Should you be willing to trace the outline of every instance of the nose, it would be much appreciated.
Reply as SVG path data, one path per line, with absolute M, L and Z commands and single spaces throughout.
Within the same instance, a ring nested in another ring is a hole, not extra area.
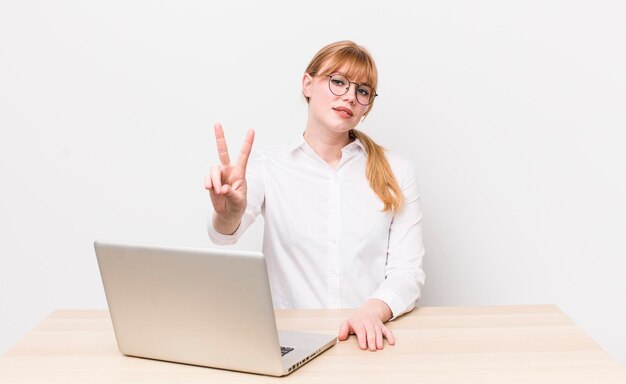
M 354 104 L 356 100 L 357 85 L 353 83 L 350 83 L 349 86 L 348 90 L 343 96 L 343 100 L 348 102 L 352 104 Z M 354 90 L 352 89 L 353 87 L 354 85 Z

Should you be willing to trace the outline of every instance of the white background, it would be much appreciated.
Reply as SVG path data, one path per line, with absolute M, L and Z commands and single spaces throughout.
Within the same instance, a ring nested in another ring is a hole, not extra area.
M 427 282 L 421 304 L 427 306 L 555 303 L 622 364 L 626 366 L 626 241 L 626 92 L 625 7 L 618 1 L 460 1 L 416 2 L 321 1 L 308 3 L 136 1 L 76 2 L 60 1 L 1 1 L 0 12 L 0 352 L 5 351 L 52 311 L 61 308 L 106 308 L 106 304 L 92 246 L 93 239 L 125 240 L 173 245 L 211 246 L 204 230 L 209 198 L 203 188 L 203 176 L 217 160 L 211 126 L 218 120 L 224 124 L 232 152 L 237 152 L 248 127 L 257 129 L 257 147 L 282 143 L 303 130 L 307 111 L 300 92 L 300 77 L 312 55 L 325 44 L 347 38 L 366 46 L 376 58 L 380 73 L 379 98 L 373 111 L 361 128 L 386 146 L 409 157 L 415 165 L 423 194 Z M 260 250 L 261 226 L 257 222 L 236 247 Z

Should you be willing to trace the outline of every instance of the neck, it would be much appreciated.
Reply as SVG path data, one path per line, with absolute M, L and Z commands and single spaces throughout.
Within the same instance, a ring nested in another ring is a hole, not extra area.
M 334 167 L 340 162 L 342 155 L 341 149 L 349 144 L 351 140 L 348 132 L 333 132 L 327 129 L 320 129 L 310 125 L 308 125 L 304 133 L 304 138 L 307 143 L 319 157 L 329 164 Z

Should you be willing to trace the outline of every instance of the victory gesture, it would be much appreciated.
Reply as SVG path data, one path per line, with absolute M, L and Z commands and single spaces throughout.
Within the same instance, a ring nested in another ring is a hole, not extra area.
M 210 174 L 205 177 L 205 187 L 209 192 L 215 212 L 213 219 L 213 224 L 218 231 L 225 234 L 231 234 L 237 229 L 247 205 L 247 186 L 245 177 L 247 164 L 254 139 L 254 131 L 249 129 L 236 162 L 231 165 L 228 149 L 221 124 L 217 123 L 214 127 L 220 164 L 212 167 Z

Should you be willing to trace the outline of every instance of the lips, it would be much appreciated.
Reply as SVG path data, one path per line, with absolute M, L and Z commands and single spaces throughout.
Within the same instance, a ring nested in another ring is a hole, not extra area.
M 334 107 L 333 109 L 338 112 L 341 112 L 346 114 L 351 117 L 353 116 L 353 112 L 349 108 L 343 107 Z

